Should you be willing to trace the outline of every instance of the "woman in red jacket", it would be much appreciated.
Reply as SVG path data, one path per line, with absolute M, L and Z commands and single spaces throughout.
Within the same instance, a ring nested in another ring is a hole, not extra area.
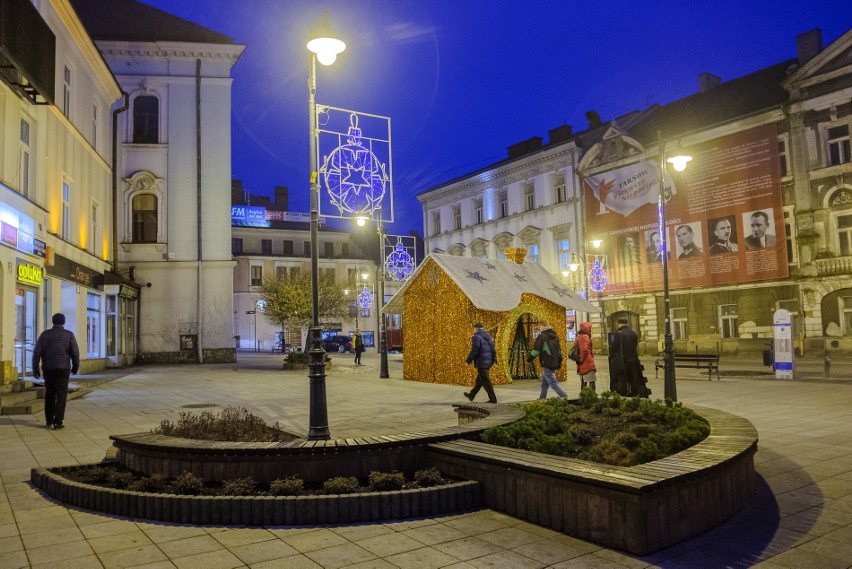
M 593 354 L 590 322 L 581 322 L 579 328 L 575 341 L 578 346 L 579 354 L 577 365 L 577 371 L 581 381 L 581 389 L 588 387 L 596 391 L 596 368 Z

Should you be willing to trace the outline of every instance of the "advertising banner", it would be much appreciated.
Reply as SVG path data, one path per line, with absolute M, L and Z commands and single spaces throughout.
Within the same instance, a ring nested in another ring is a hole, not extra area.
M 667 224 L 664 235 L 660 235 L 658 202 L 660 166 L 657 161 L 649 160 L 583 179 L 587 239 L 602 239 L 601 252 L 607 259 L 607 285 L 602 294 L 622 294 L 662 290 L 662 241 L 668 251 L 670 288 L 735 284 L 788 277 L 788 269 L 776 129 L 771 125 L 717 139 L 686 150 L 694 158 L 683 173 L 667 168 L 665 187 Z

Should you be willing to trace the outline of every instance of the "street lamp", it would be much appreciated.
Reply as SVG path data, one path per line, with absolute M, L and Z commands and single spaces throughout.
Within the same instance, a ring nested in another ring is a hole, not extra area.
M 669 279 L 668 274 L 668 261 L 669 257 L 668 240 L 666 229 L 666 207 L 667 199 L 665 192 L 666 163 L 671 163 L 674 169 L 679 172 L 685 170 L 687 163 L 692 160 L 691 156 L 676 154 L 667 159 L 662 138 L 662 131 L 658 131 L 658 146 L 660 150 L 660 171 L 658 205 L 659 231 L 661 238 L 661 251 L 663 275 L 664 309 L 665 326 L 664 347 L 664 397 L 667 402 L 677 402 L 676 381 L 674 361 L 673 340 L 671 328 Z
M 387 340 L 385 320 L 383 312 L 384 298 L 385 265 L 384 256 L 384 242 L 385 238 L 382 224 L 380 220 L 376 222 L 379 241 L 377 273 L 378 294 L 377 311 L 377 323 L 379 331 L 380 378 L 384 379 L 389 378 L 389 374 L 387 354 Z M 361 216 L 356 218 L 356 222 L 359 227 L 364 227 L 367 221 L 365 217 Z
M 318 199 L 319 187 L 318 166 L 319 160 L 317 138 L 316 101 L 316 65 L 317 61 L 324 65 L 331 65 L 345 48 L 345 43 L 333 37 L 329 31 L 328 16 L 326 12 L 306 45 L 309 51 L 309 69 L 308 86 L 309 90 L 310 158 L 310 208 L 312 303 L 312 325 L 309 331 L 311 342 L 309 371 L 310 393 L 310 411 L 308 440 L 330 439 L 326 392 L 324 356 L 321 339 L 321 329 L 319 324 L 318 253 Z

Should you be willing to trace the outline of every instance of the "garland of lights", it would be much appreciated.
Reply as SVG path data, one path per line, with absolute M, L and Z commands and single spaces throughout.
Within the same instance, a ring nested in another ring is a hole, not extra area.
M 332 204 L 337 207 L 341 215 L 345 212 L 354 216 L 363 216 L 372 217 L 373 212 L 380 210 L 389 178 L 386 172 L 386 167 L 373 152 L 362 144 L 362 132 L 358 125 L 358 115 L 350 112 L 350 124 L 345 144 L 340 145 L 328 155 L 320 171 L 323 177 Z
M 592 290 L 598 293 L 602 292 L 605 290 L 608 280 L 605 269 L 601 265 L 600 259 L 596 257 L 592 268 L 589 273 L 589 285 Z
M 413 260 L 411 256 L 405 249 L 401 239 L 396 243 L 395 249 L 387 256 L 386 263 L 387 274 L 395 281 L 404 281 L 408 279 L 415 269 Z
M 373 296 L 365 284 L 362 292 L 358 296 L 358 303 L 361 308 L 368 309 L 372 306 L 373 302 Z

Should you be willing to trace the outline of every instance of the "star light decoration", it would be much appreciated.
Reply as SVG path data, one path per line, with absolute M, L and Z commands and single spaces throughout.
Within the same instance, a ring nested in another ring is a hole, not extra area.
M 405 246 L 400 238 L 396 244 L 394 250 L 386 257 L 386 272 L 394 281 L 404 281 L 408 279 L 415 269 L 414 262 L 411 256 L 405 249 Z
M 596 257 L 592 268 L 589 273 L 589 285 L 592 290 L 599 293 L 604 291 L 608 281 L 605 269 L 602 267 L 600 258 Z
M 371 307 L 373 303 L 373 296 L 369 289 L 364 284 L 364 288 L 358 296 L 358 303 L 361 308 L 367 309 Z
M 363 145 L 363 134 L 358 125 L 358 114 L 351 112 L 350 117 L 350 124 L 345 144 L 338 145 L 326 158 L 320 170 L 332 205 L 336 206 L 341 216 L 346 215 L 372 217 L 373 212 L 381 209 L 389 177 L 386 170 L 386 165 L 368 148 Z

